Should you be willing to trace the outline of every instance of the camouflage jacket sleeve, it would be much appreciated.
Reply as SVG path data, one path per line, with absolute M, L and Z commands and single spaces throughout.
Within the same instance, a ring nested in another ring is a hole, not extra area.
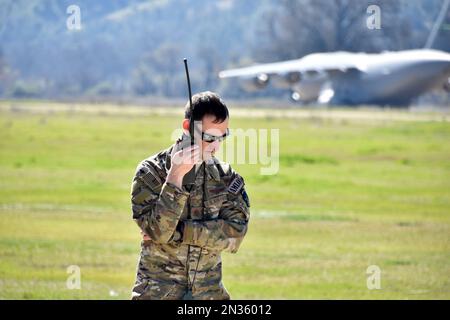
M 163 243 L 167 243 L 172 240 L 178 223 L 189 195 L 189 193 L 170 183 L 165 182 L 158 174 L 157 170 L 149 164 L 144 162 L 139 165 L 133 180 L 131 198 L 133 218 L 141 229 L 155 242 Z
M 243 185 L 238 193 L 234 193 L 229 191 L 221 207 L 218 219 L 203 221 L 198 221 L 188 220 L 183 222 L 183 243 L 203 247 L 207 249 L 219 251 L 225 250 L 232 253 L 236 253 L 247 231 L 250 213 L 249 208 L 249 201 Z

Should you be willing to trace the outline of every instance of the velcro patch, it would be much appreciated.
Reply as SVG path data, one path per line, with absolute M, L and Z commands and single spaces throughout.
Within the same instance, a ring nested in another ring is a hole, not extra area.
M 228 191 L 234 194 L 236 194 L 241 190 L 244 185 L 244 181 L 243 178 L 238 175 L 236 175 L 236 176 L 233 180 L 228 188 Z
M 145 184 L 154 190 L 159 188 L 162 184 L 156 172 L 153 168 L 146 167 L 142 167 L 140 170 L 140 177 Z

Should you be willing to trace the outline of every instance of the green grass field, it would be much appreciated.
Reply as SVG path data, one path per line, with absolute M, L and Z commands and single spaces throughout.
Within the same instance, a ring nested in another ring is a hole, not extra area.
M 280 128 L 280 171 L 274 176 L 259 176 L 260 165 L 234 165 L 245 178 L 251 205 L 250 229 L 237 255 L 224 253 L 224 283 L 234 299 L 450 299 L 450 123 L 425 121 L 351 120 L 277 118 L 268 116 L 256 118 L 232 118 L 230 128 Z M 139 230 L 131 218 L 129 199 L 131 178 L 139 161 L 170 145 L 170 134 L 181 122 L 175 115 L 119 112 L 33 112 L 10 109 L 4 101 L 0 110 L 0 299 L 129 299 L 134 279 L 140 243 Z M 70 290 L 66 288 L 67 268 L 72 264 L 81 268 L 81 290 Z M 381 270 L 381 289 L 368 290 L 366 268 L 376 264 Z

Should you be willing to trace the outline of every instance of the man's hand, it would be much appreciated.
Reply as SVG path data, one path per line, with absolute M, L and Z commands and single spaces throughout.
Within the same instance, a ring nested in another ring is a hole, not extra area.
M 172 154 L 171 161 L 171 167 L 168 173 L 166 181 L 171 183 L 180 188 L 182 188 L 183 177 L 193 168 L 195 164 L 201 160 L 199 147 L 198 145 L 194 145 L 178 151 Z

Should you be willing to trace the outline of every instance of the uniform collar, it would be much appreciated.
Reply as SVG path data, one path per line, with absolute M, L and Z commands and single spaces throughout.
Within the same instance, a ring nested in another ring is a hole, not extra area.
M 164 160 L 166 172 L 168 173 L 169 169 L 170 171 L 171 163 L 171 155 L 173 148 L 175 145 L 175 144 L 170 147 L 170 148 L 165 151 L 166 155 L 165 156 L 165 162 Z
M 220 181 L 220 173 L 216 165 L 218 163 L 218 159 L 214 157 L 213 157 L 208 161 L 206 163 L 206 168 L 211 178 L 218 182 Z

